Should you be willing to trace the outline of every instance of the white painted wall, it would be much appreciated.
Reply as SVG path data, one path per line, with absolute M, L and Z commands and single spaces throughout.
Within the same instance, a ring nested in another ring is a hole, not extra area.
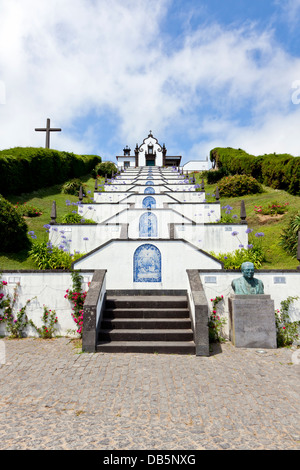
M 26 310 L 28 317 L 33 320 L 34 324 L 38 327 L 42 327 L 43 304 L 50 309 L 55 311 L 58 318 L 57 329 L 57 334 L 64 336 L 72 335 L 69 331 L 73 330 L 73 336 L 77 336 L 77 327 L 71 315 L 72 310 L 72 306 L 68 300 L 64 298 L 67 289 L 72 289 L 72 281 L 70 273 L 58 272 L 4 272 L 1 278 L 9 283 L 5 286 L 2 291 L 6 296 L 7 293 L 12 296 L 16 286 L 18 295 L 15 307 L 15 313 L 26 304 L 27 300 L 33 299 L 28 305 Z M 88 282 L 91 281 L 93 273 L 83 274 L 84 282 L 82 286 L 84 290 L 88 289 Z M 30 336 L 39 336 L 32 327 L 27 327 L 26 333 Z M 5 326 L 2 322 L 0 325 L 0 334 L 6 335 Z
M 248 235 L 246 232 L 247 225 L 231 225 L 233 226 L 214 224 L 205 225 L 199 224 L 195 225 L 187 224 L 179 224 L 174 226 L 174 238 L 183 238 L 194 244 L 199 248 L 207 252 L 213 251 L 215 254 L 232 252 L 238 249 L 241 243 L 246 248 L 248 244 Z M 238 231 L 238 235 L 234 236 L 231 234 Z
M 107 241 L 113 239 L 120 238 L 121 230 L 122 229 L 121 225 L 101 225 L 97 224 L 93 225 L 83 224 L 81 225 L 76 224 L 72 225 L 58 225 L 50 227 L 49 235 L 49 239 L 54 246 L 65 246 L 70 253 L 74 254 L 74 252 L 87 253 Z
M 166 184 L 165 186 L 167 189 L 168 190 L 176 192 L 179 191 L 194 191 L 195 189 L 195 185 L 191 184 L 187 184 L 182 181 L 179 182 L 175 184 Z
M 119 156 L 117 160 L 117 165 L 119 168 L 124 167 L 124 162 L 130 162 L 130 167 L 135 167 L 135 156 L 133 155 L 129 155 L 131 156 Z
M 123 191 L 125 192 L 120 192 L 112 191 L 114 192 L 105 191 L 103 192 L 95 192 L 94 194 L 94 198 L 93 198 L 96 203 L 112 203 L 119 202 L 123 200 L 129 195 L 135 193 L 133 192 L 129 192 Z
M 139 234 L 139 222 L 141 215 L 148 211 L 145 209 L 126 209 L 121 212 L 117 215 L 110 218 L 106 220 L 107 223 L 114 224 L 120 223 L 121 224 L 129 224 L 129 229 L 128 233 L 130 238 L 138 238 Z M 172 210 L 168 209 L 152 209 L 151 212 L 155 214 L 157 218 L 158 228 L 158 238 L 169 238 L 168 223 L 179 223 L 190 222 L 190 220 L 182 217 L 182 214 Z
M 125 241 L 115 240 L 78 261 L 74 265 L 75 269 L 107 269 L 107 289 L 187 289 L 187 280 L 186 269 L 196 269 L 200 266 L 210 269 L 216 269 L 221 268 L 220 263 L 216 260 L 209 257 L 191 245 L 180 240 L 151 240 L 139 241 L 133 240 Z M 162 257 L 162 282 L 148 282 L 144 283 L 138 282 L 133 282 L 133 258 L 135 250 L 144 243 L 149 243 L 154 245 L 160 250 Z M 115 262 L 116 256 L 118 263 Z
M 143 194 L 139 193 L 141 194 L 133 194 L 129 195 L 126 199 L 121 201 L 120 206 L 122 207 L 123 202 L 126 204 L 135 204 L 135 208 L 143 208 L 142 204 L 145 197 L 150 196 L 154 197 L 154 198 L 156 202 L 156 207 L 158 208 L 162 208 L 164 207 L 164 203 L 175 202 L 176 202 L 172 196 L 171 197 L 171 193 L 167 194 Z
M 199 224 L 204 223 L 215 222 L 220 220 L 221 214 L 221 208 L 219 203 L 188 203 L 184 204 L 170 203 L 169 208 L 181 213 L 183 215 Z
M 129 204 L 123 203 L 122 204 L 118 203 L 113 203 L 91 204 L 78 206 L 78 213 L 85 219 L 89 219 L 94 221 L 100 223 L 110 218 L 122 210 L 129 208 Z
M 208 170 L 211 166 L 211 162 L 208 161 L 192 160 L 183 165 L 183 170 L 186 171 L 192 172 L 195 171 L 204 171 Z
M 206 195 L 205 197 L 205 192 L 186 191 L 182 191 L 182 192 L 177 191 L 175 192 L 166 192 L 166 194 L 170 195 L 174 199 L 175 199 L 179 202 L 196 202 L 194 203 L 204 202 Z
M 141 243 L 135 241 L 125 246 L 123 242 L 118 241 L 110 243 L 110 249 L 106 251 L 105 257 L 99 250 L 96 256 L 91 256 L 89 260 L 82 260 L 81 265 L 95 264 L 97 269 L 104 268 L 115 255 L 117 243 L 119 245 L 118 254 L 118 262 L 108 272 L 106 289 L 154 289 L 159 288 L 176 289 L 188 289 L 188 281 L 185 269 L 197 269 L 201 264 L 212 271 L 203 271 L 199 273 L 209 306 L 213 306 L 210 299 L 223 295 L 224 301 L 218 304 L 217 310 L 228 319 L 228 297 L 234 293 L 231 287 L 232 280 L 241 276 L 241 272 L 227 272 L 219 269 L 213 261 L 197 250 L 191 249 L 189 245 L 179 241 L 171 242 L 163 241 L 152 243 L 162 251 L 162 283 L 133 283 L 133 255 L 135 250 Z M 32 299 L 27 308 L 28 317 L 38 326 L 42 326 L 43 305 L 56 312 L 58 319 L 58 325 L 57 334 L 64 336 L 72 335 L 71 331 L 75 332 L 77 328 L 71 315 L 72 307 L 68 300 L 64 298 L 67 289 L 73 288 L 70 272 L 15 272 L 3 272 L 2 279 L 8 282 L 7 286 L 4 286 L 2 292 L 12 295 L 18 282 L 17 292 L 18 296 L 15 308 L 15 313 L 24 306 L 28 299 Z M 291 271 L 257 271 L 254 276 L 263 282 L 265 293 L 273 298 L 275 308 L 281 309 L 280 302 L 290 297 L 299 296 L 300 273 Z M 291 321 L 300 321 L 300 299 L 294 301 L 290 309 L 290 315 Z M 84 290 L 88 290 L 88 282 L 92 281 L 93 270 L 86 273 L 82 273 L 84 281 L 82 286 Z M 25 332 L 31 336 L 37 336 L 35 330 L 30 327 Z M 6 334 L 4 324 L 0 323 L 0 335 Z M 286 282 L 278 284 L 274 281 L 279 279 Z M 174 258 L 174 252 L 182 254 Z

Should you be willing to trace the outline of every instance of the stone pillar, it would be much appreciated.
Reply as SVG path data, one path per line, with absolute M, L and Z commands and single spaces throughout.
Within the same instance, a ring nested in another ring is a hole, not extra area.
M 194 340 L 196 348 L 196 356 L 209 356 L 209 330 L 208 326 L 209 308 L 198 270 L 187 270 L 187 272 L 189 283 L 190 296 L 189 301 L 190 305 L 190 309 L 193 308 L 194 312 L 194 319 L 192 319 L 194 334 Z
M 274 302 L 269 295 L 261 294 L 255 295 L 234 295 L 228 298 L 229 306 L 229 327 L 230 339 L 235 347 L 246 348 L 258 348 L 273 349 L 277 348 Z
M 95 270 L 84 304 L 82 344 L 82 350 L 85 352 L 95 352 L 96 350 L 99 324 L 101 321 L 101 310 L 99 314 L 98 325 L 97 322 L 97 311 L 99 308 L 98 304 L 100 300 L 101 301 L 100 309 L 103 309 L 105 302 L 105 297 L 101 300 L 100 296 L 106 274 L 106 270 Z M 103 294 L 106 296 L 106 293 Z

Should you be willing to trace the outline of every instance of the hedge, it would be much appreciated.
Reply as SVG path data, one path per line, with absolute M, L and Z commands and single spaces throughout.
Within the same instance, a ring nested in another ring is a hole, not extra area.
M 29 240 L 27 235 L 28 227 L 23 217 L 13 205 L 8 201 L 0 195 L 0 241 L 1 239 L 0 252 L 3 253 L 8 253 L 17 252 L 23 249 L 29 248 L 31 244 Z
M 230 175 L 243 174 L 253 177 L 263 184 L 271 187 L 275 189 L 282 189 L 294 195 L 300 195 L 300 157 L 295 157 L 289 154 L 268 154 L 256 156 L 246 153 L 243 149 L 223 148 L 214 148 L 210 153 L 210 160 L 216 164 L 216 168 L 225 172 Z
M 0 151 L 0 184 L 2 195 L 14 194 L 18 194 L 61 183 L 73 178 L 88 174 L 101 161 L 101 157 L 94 155 L 76 155 L 72 153 L 50 149 L 26 147 L 26 148 L 17 147 L 12 149 Z

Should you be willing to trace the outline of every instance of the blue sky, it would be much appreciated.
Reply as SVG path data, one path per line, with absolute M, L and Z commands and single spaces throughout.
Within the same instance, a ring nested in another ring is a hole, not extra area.
M 0 149 L 18 146 L 44 146 L 44 135 L 33 130 L 37 127 L 44 127 L 49 116 L 52 126 L 62 128 L 62 132 L 51 134 L 51 147 L 76 153 L 99 154 L 105 160 L 114 160 L 126 144 L 132 148 L 141 143 L 151 130 L 160 143 L 165 143 L 170 155 L 182 155 L 184 163 L 190 160 L 204 159 L 215 146 L 241 148 L 253 154 L 288 152 L 300 156 L 299 128 L 300 124 L 300 0 L 51 0 L 44 2 L 37 0 L 0 0 Z

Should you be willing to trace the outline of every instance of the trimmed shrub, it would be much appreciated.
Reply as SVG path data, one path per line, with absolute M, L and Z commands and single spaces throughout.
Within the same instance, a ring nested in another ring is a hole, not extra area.
M 12 204 L 0 195 L 0 238 L 1 242 L 0 249 L 1 252 L 8 253 L 17 252 L 23 249 L 26 249 L 30 247 L 30 242 L 27 235 L 28 227 L 25 221 L 22 216 Z
M 282 189 L 294 195 L 300 195 L 300 157 L 295 157 L 289 154 L 268 154 L 257 156 L 251 155 L 240 149 L 224 148 L 213 148 L 210 153 L 210 159 L 218 170 L 226 172 L 232 175 L 239 174 L 243 174 L 254 177 L 259 182 L 275 189 Z
M 221 197 L 234 197 L 246 195 L 250 194 L 254 194 L 263 192 L 261 184 L 257 182 L 257 180 L 250 176 L 244 175 L 235 175 L 231 176 L 225 177 L 221 179 L 218 185 L 219 191 Z
M 226 176 L 230 175 L 229 174 L 224 168 L 219 168 L 221 169 L 206 172 L 207 183 L 209 184 L 213 184 L 219 181 Z
M 92 172 L 92 175 L 95 179 L 98 175 L 99 176 L 105 177 L 106 174 L 108 178 L 111 178 L 113 172 L 115 173 L 117 172 L 117 168 L 115 164 L 112 162 L 103 162 L 98 164 L 97 164 L 95 168 Z
M 0 185 L 2 194 L 19 194 L 61 183 L 72 178 L 77 178 L 90 173 L 101 160 L 99 156 L 76 155 L 72 153 L 62 152 L 56 150 L 40 148 L 33 148 L 29 147 L 25 148 L 18 147 L 12 149 L 0 151 Z
M 83 191 L 85 194 L 85 190 L 86 186 L 80 179 L 73 179 L 63 184 L 62 189 L 62 193 L 77 196 L 79 195 L 79 191 L 81 186 L 83 187 Z
M 83 219 L 83 218 L 80 214 L 76 213 L 68 213 L 62 217 L 62 223 L 71 224 L 83 224 L 81 223 L 89 224 L 91 223 L 96 224 L 96 222 L 90 219 Z

